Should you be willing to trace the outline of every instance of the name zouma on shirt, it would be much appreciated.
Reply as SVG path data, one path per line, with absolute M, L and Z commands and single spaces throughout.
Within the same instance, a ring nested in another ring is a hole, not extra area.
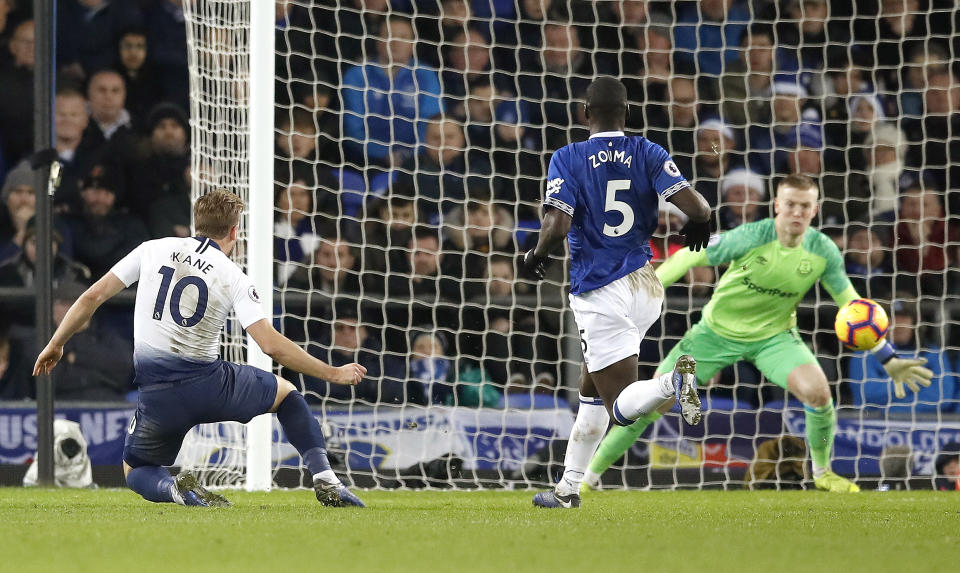
M 601 164 L 609 162 L 619 162 L 625 166 L 630 167 L 632 163 L 633 157 L 632 155 L 627 155 L 625 151 L 621 150 L 601 150 L 594 154 L 587 157 L 589 159 L 594 169 L 599 168 Z

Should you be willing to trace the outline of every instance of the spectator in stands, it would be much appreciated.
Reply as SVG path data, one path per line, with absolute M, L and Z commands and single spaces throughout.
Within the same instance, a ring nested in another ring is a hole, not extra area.
M 357 312 L 352 305 L 338 306 L 331 334 L 321 335 L 320 344 L 309 343 L 307 347 L 309 353 L 336 367 L 356 361 L 365 366 L 367 371 L 362 381 L 354 386 L 338 385 L 298 373 L 307 402 L 319 403 L 329 399 L 346 402 L 354 402 L 358 400 L 372 404 L 382 403 L 397 404 L 405 402 L 407 398 L 405 365 L 393 356 L 383 354 L 381 342 L 366 325 L 359 321 Z
M 831 25 L 827 0 L 788 0 L 784 16 L 778 19 L 777 34 L 783 55 L 781 69 L 798 73 L 799 82 L 811 97 L 818 98 L 823 94 L 823 78 L 822 74 L 826 60 L 825 48 L 831 44 L 849 45 L 849 35 L 846 22 L 835 22 Z
M 696 132 L 696 151 L 694 168 L 691 178 L 697 191 L 701 193 L 712 207 L 719 205 L 720 199 L 719 181 L 732 166 L 742 164 L 742 159 L 738 158 L 736 152 L 736 138 L 733 130 L 718 118 L 710 118 L 700 122 Z
M 747 133 L 748 145 L 748 159 L 751 170 L 762 175 L 770 175 L 785 169 L 786 150 L 794 149 L 802 133 L 802 123 L 814 124 L 819 132 L 819 115 L 812 110 L 803 110 L 808 95 L 804 87 L 790 80 L 779 80 L 773 83 L 772 125 L 751 125 Z M 817 147 L 822 149 L 822 135 L 821 142 Z
M 650 104 L 661 106 L 669 101 L 670 78 L 674 75 L 673 52 L 673 40 L 670 20 L 662 16 L 653 15 L 650 24 L 642 28 L 632 28 L 623 32 L 626 49 L 620 53 L 620 68 L 623 72 L 622 81 L 626 87 L 630 104 L 627 126 L 632 129 L 641 129 L 647 124 L 647 109 L 654 109 Z M 644 2 L 633 2 L 632 4 L 647 4 Z
M 880 16 L 876 30 L 878 34 L 875 48 L 878 62 L 882 62 L 883 66 L 875 70 L 879 89 L 889 93 L 897 93 L 903 85 L 902 75 L 905 70 L 905 58 L 917 49 L 925 50 L 928 44 L 938 40 L 929 37 L 925 16 L 919 9 L 920 5 L 919 0 L 885 0 L 880 3 Z
M 916 119 L 923 114 L 924 104 L 924 93 L 927 87 L 927 78 L 931 71 L 940 70 L 945 66 L 950 64 L 951 60 L 948 48 L 932 42 L 928 44 L 915 45 L 910 53 L 902 75 L 902 86 L 899 92 L 899 109 L 888 109 L 888 115 L 900 115 Z M 895 101 L 891 98 L 888 102 Z
M 15 16 L 11 17 L 11 13 L 15 12 L 15 0 L 0 0 L 0 62 L 5 61 L 5 54 L 9 41 L 10 32 Z
M 4 401 L 29 399 L 35 396 L 35 386 L 31 373 L 32 369 L 30 352 L 25 348 L 23 343 L 15 337 L 10 336 L 10 325 L 3 321 L 0 325 L 0 400 Z M 4 2 L 0 0 L 0 6 Z
M 444 98 L 444 109 L 447 114 L 463 116 L 465 112 L 465 100 L 474 85 L 481 83 L 507 88 L 511 82 L 509 78 L 491 69 L 491 48 L 481 32 L 473 28 L 464 28 L 455 35 L 452 42 L 445 45 L 445 55 L 440 77 L 441 87 Z
M 418 5 L 415 20 L 415 27 L 417 39 L 417 56 L 420 61 L 439 70 L 444 57 L 443 53 L 446 47 L 454 43 L 456 37 L 464 32 L 474 22 L 472 6 L 469 0 L 440 0 L 435 2 L 422 3 Z
M 537 143 L 529 134 L 532 130 L 528 127 L 529 120 L 525 102 L 510 97 L 498 103 L 494 111 L 494 145 L 490 153 L 492 157 L 494 177 L 493 187 L 495 198 L 511 210 L 515 208 L 518 219 L 537 219 L 540 199 L 542 194 L 542 177 L 546 173 L 545 156 L 535 148 Z M 482 157 L 472 165 L 485 165 Z
M 869 214 L 873 221 L 892 221 L 899 198 L 899 190 L 904 178 L 904 169 L 907 147 L 905 135 L 893 124 L 886 123 L 876 126 L 864 141 L 863 154 L 864 174 L 851 173 L 848 194 L 854 194 L 861 188 L 866 187 L 865 195 L 870 198 Z
M 847 171 L 845 143 L 848 137 L 849 123 L 850 99 L 858 94 L 870 93 L 874 91 L 869 80 L 869 70 L 874 67 L 871 54 L 862 50 L 851 49 L 847 46 L 833 46 L 828 52 L 828 67 L 824 76 L 823 112 L 825 137 L 828 148 L 826 158 L 828 170 L 838 172 Z
M 374 57 L 377 51 L 375 39 L 371 37 L 383 24 L 391 11 L 387 0 L 347 0 L 339 2 L 325 2 L 326 6 L 316 8 L 311 26 L 316 26 L 320 35 L 318 50 L 312 53 L 322 56 L 317 63 L 326 77 L 336 79 L 342 78 L 347 69 L 354 66 L 362 66 Z
M 350 69 L 344 76 L 342 90 L 344 135 L 349 138 L 345 144 L 352 154 L 353 161 L 363 166 L 372 165 L 384 166 L 399 165 L 413 155 L 417 146 L 425 141 L 427 125 L 425 120 L 436 115 L 442 110 L 439 78 L 434 70 L 421 66 L 413 57 L 415 36 L 409 19 L 391 15 L 380 28 L 376 59 Z
M 33 99 L 34 41 L 34 20 L 26 20 L 17 25 L 10 39 L 8 49 L 13 58 L 4 66 L 0 67 L 0 108 L 0 146 L 5 163 L 9 166 L 14 165 L 22 158 L 32 151 L 33 137 Z
M 932 66 L 928 69 L 927 85 L 924 94 L 924 112 L 922 118 L 904 118 L 903 125 L 911 144 L 910 155 L 910 165 L 923 170 L 934 177 L 940 188 L 952 191 L 960 187 L 960 103 L 960 86 L 957 82 L 955 73 L 948 66 Z M 949 206 L 952 214 L 960 212 L 960 197 L 955 193 L 951 193 Z
M 306 256 L 297 270 L 292 274 L 287 282 L 288 287 L 333 295 L 360 295 L 359 253 L 357 248 L 341 237 L 322 237 L 315 252 Z
M 420 299 L 428 307 L 436 307 L 442 301 L 457 301 L 460 296 L 460 285 L 445 271 L 444 260 L 445 254 L 441 247 L 440 238 L 436 229 L 427 227 L 417 227 L 404 247 L 390 257 L 390 271 L 387 275 L 388 294 L 391 299 L 407 300 L 413 298 Z
M 316 249 L 319 239 L 312 215 L 314 213 L 313 194 L 309 184 L 304 179 L 297 179 L 288 185 L 275 184 L 274 219 L 274 258 L 277 270 L 276 280 L 278 284 L 286 284 L 287 280 L 307 254 L 312 252 Z
M 336 114 L 328 109 L 330 96 L 329 89 L 322 85 L 316 87 L 316 112 L 312 113 L 297 105 L 278 113 L 276 120 L 276 147 L 275 156 L 281 160 L 303 160 L 321 163 L 324 170 L 339 166 L 342 162 L 339 133 L 339 121 Z
M 4 261 L 0 261 L 0 286 L 7 287 L 35 287 L 35 279 L 37 246 L 35 226 L 28 227 L 20 254 Z M 62 236 L 58 230 L 54 229 L 51 236 L 51 244 L 53 257 L 51 282 L 55 288 L 63 282 L 89 283 L 91 278 L 90 270 L 83 265 L 72 260 L 61 252 Z
M 868 411 L 879 411 L 900 414 L 950 412 L 956 409 L 960 390 L 951 358 L 938 346 L 927 341 L 920 326 L 915 302 L 899 298 L 891 304 L 892 324 L 888 336 L 899 351 L 904 354 L 915 354 L 926 360 L 927 367 L 934 371 L 932 385 L 917 392 L 908 392 L 904 398 L 897 398 L 894 394 L 894 388 L 878 360 L 869 352 L 858 353 L 849 359 L 850 391 L 854 405 Z
M 784 168 L 780 173 L 795 174 L 802 174 L 818 180 L 823 175 L 822 161 L 823 143 L 821 126 L 817 123 L 802 123 L 794 133 L 784 138 L 787 151 Z
M 143 21 L 138 3 L 104 0 L 63 0 L 58 4 L 57 17 L 57 58 L 59 67 L 73 77 L 81 79 L 96 70 L 104 69 L 113 65 L 117 42 L 123 30 L 140 25 Z
M 275 5 L 275 102 L 278 108 L 285 108 L 298 103 L 304 105 L 309 109 L 317 109 L 316 100 L 321 97 L 313 91 L 318 88 L 329 94 L 330 86 L 338 84 L 339 76 L 332 60 L 351 57 L 355 54 L 338 53 L 332 38 L 328 36 L 325 26 L 336 23 L 325 21 L 326 11 L 315 2 L 308 5 L 287 1 L 277 1 Z
M 0 262 L 18 255 L 22 249 L 27 232 L 28 224 L 36 212 L 36 196 L 33 179 L 34 174 L 26 160 L 11 170 L 3 183 L 0 208 Z
M 568 129 L 576 117 L 576 104 L 574 100 L 584 94 L 587 86 L 594 73 L 590 57 L 581 47 L 581 41 L 575 26 L 550 21 L 544 27 L 542 51 L 534 58 L 522 59 L 520 63 L 522 67 L 518 81 L 520 96 L 528 101 L 532 113 L 531 122 L 537 125 L 544 125 L 544 149 L 555 150 L 570 142 Z
M 739 58 L 728 65 L 722 77 L 721 92 L 722 107 L 725 119 L 733 128 L 744 129 L 753 124 L 769 124 L 771 117 L 770 103 L 776 63 L 776 50 L 777 44 L 772 26 L 768 23 L 756 22 L 749 27 L 742 37 Z
M 138 139 L 131 126 L 131 117 L 125 106 L 126 92 L 122 75 L 111 69 L 103 69 L 92 74 L 89 81 L 87 91 L 91 119 L 84 135 L 89 141 L 87 145 L 100 146 L 110 142 L 110 147 L 104 152 L 111 156 L 112 160 L 124 165 L 138 145 Z
M 960 491 L 960 444 L 955 442 L 951 442 L 944 445 L 941 449 L 935 461 L 934 488 L 940 491 Z
M 903 193 L 897 218 L 895 246 L 898 273 L 910 273 L 897 277 L 903 279 L 906 288 L 919 286 L 919 292 L 935 296 L 943 294 L 943 286 L 944 274 L 947 268 L 958 263 L 949 260 L 948 243 L 955 243 L 958 239 L 956 225 L 946 226 L 941 193 L 925 187 L 922 183 L 915 183 Z
M 79 180 L 86 175 L 95 164 L 100 161 L 105 147 L 104 142 L 97 143 L 94 137 L 88 135 L 89 118 L 86 96 L 78 89 L 69 85 L 57 88 L 55 99 L 55 111 L 54 144 L 63 167 L 60 187 L 54 198 L 55 208 L 59 211 L 78 210 L 80 201 Z
M 737 48 L 750 20 L 750 12 L 746 1 L 740 0 L 704 0 L 700 2 L 679 4 L 676 9 L 677 23 L 674 29 L 675 48 L 679 56 L 685 59 L 696 62 L 698 72 L 715 79 L 721 76 L 726 67 L 737 60 Z
M 64 347 L 62 359 L 59 366 L 52 374 L 56 400 L 71 401 L 124 401 L 128 392 L 133 391 L 133 348 L 130 340 L 117 335 L 87 320 Z M 61 323 L 69 308 L 84 291 L 84 286 L 64 282 L 55 294 L 53 308 L 53 317 L 56 327 Z
M 156 202 L 171 196 L 180 197 L 189 196 L 189 182 L 186 174 L 190 165 L 189 126 L 186 113 L 173 103 L 161 103 L 151 110 L 147 122 L 147 132 L 150 138 L 141 147 L 141 151 L 131 163 L 127 179 L 129 183 L 123 203 L 133 213 L 145 221 L 152 219 Z M 163 221 L 155 231 L 163 232 Z
M 721 230 L 730 230 L 742 224 L 751 222 L 764 218 L 767 214 L 763 205 L 767 197 L 766 181 L 759 175 L 742 167 L 728 171 L 723 177 L 720 184 L 722 201 L 719 213 Z
M 122 75 L 126 89 L 125 104 L 131 115 L 133 125 L 138 129 L 143 127 L 148 117 L 148 113 L 160 102 L 164 92 L 160 83 L 157 71 L 147 57 L 148 53 L 147 33 L 145 28 L 136 27 L 128 29 L 121 33 L 118 43 L 118 61 L 115 69 Z
M 403 251 L 409 244 L 413 235 L 413 229 L 420 218 L 414 199 L 415 190 L 400 184 L 394 184 L 389 196 L 374 203 L 370 210 L 373 214 L 364 224 L 364 249 L 362 259 L 364 275 L 364 284 L 370 292 L 384 293 L 387 279 L 401 267 L 404 267 L 403 259 L 409 254 Z
M 66 223 L 71 235 L 76 260 L 90 268 L 92 280 L 97 280 L 117 262 L 149 237 L 147 230 L 143 223 L 135 217 L 116 210 L 117 196 L 123 192 L 122 182 L 116 168 L 107 164 L 95 165 L 81 184 L 82 213 L 67 215 Z
M 412 386 L 419 386 L 420 396 L 418 402 L 428 405 L 433 404 L 440 405 L 452 402 L 453 385 L 449 381 L 452 371 L 452 360 L 448 357 L 444 338 L 435 332 L 422 332 L 415 332 L 411 348 L 410 366 L 409 370 L 412 381 Z
M 147 30 L 147 37 L 151 61 L 156 67 L 159 82 L 164 88 L 164 99 L 186 109 L 190 107 L 187 55 L 186 23 L 181 0 L 157 0 L 146 5 L 144 9 L 144 20 Z
M 892 249 L 881 234 L 881 230 L 857 224 L 846 226 L 845 265 L 847 275 L 858 292 L 869 298 L 876 299 L 889 299 L 893 291 Z
M 648 111 L 646 137 L 669 151 L 681 173 L 688 177 L 693 177 L 693 158 L 696 152 L 695 141 L 695 130 L 700 104 L 695 83 L 691 78 L 674 76 L 670 83 L 670 104 L 668 108 L 659 112 L 652 110 Z
M 468 158 L 465 154 L 465 138 L 462 124 L 458 120 L 448 117 L 439 116 L 431 119 L 427 126 L 425 143 L 418 154 L 404 162 L 397 183 L 415 191 L 419 210 L 431 223 L 436 223 L 447 213 L 464 200 L 468 174 L 487 175 L 490 169 L 482 157 L 474 156 Z
M 515 227 L 512 214 L 501 205 L 493 201 L 489 194 L 479 188 L 471 188 L 471 193 L 464 207 L 459 207 L 451 212 L 445 222 L 445 232 L 453 246 L 469 258 L 497 253 L 504 254 L 513 254 L 516 248 L 512 233 Z M 486 272 L 486 265 L 482 265 L 482 272 Z

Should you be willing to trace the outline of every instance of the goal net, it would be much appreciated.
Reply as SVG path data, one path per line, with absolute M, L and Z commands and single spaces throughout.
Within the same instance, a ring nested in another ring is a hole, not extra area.
M 356 361 L 369 368 L 365 381 L 352 389 L 277 369 L 303 391 L 323 426 L 340 475 L 356 485 L 387 487 L 531 487 L 556 480 L 576 409 L 581 363 L 580 339 L 565 300 L 568 268 L 559 256 L 540 285 L 517 279 L 516 259 L 535 243 L 549 157 L 556 148 L 589 136 L 581 100 L 595 75 L 615 74 L 627 85 L 630 104 L 627 130 L 661 144 L 713 207 L 721 231 L 773 215 L 776 184 L 789 173 L 809 174 L 821 188 L 820 211 L 813 224 L 836 242 L 857 292 L 878 301 L 891 314 L 891 340 L 907 354 L 925 357 L 936 374 L 932 387 L 899 400 L 874 358 L 842 349 L 832 331 L 836 305 L 820 286 L 805 294 L 796 314 L 799 334 L 825 372 L 838 416 L 832 467 L 862 482 L 904 483 L 934 473 L 938 453 L 960 438 L 956 308 L 958 249 L 955 123 L 960 104 L 954 55 L 954 10 L 947 2 L 891 2 L 867 10 L 852 2 L 684 2 L 532 0 L 414 0 L 280 1 L 267 19 L 251 17 L 251 3 L 237 0 L 184 1 L 189 33 L 194 194 L 221 187 L 261 201 L 269 193 L 274 208 L 244 212 L 242 228 L 270 220 L 273 233 L 248 239 L 238 257 L 269 244 L 275 325 L 310 353 L 335 365 Z M 810 465 L 789 459 L 806 456 L 804 406 L 749 363 L 719 369 L 704 389 L 705 422 L 689 429 L 672 412 L 656 422 L 603 476 L 603 487 L 741 487 L 747 475 L 757 488 L 802 486 Z M 697 269 L 668 289 L 663 316 L 640 346 L 640 379 L 646 378 L 699 317 L 722 270 Z M 233 486 L 246 480 L 247 429 L 224 423 L 193 432 L 180 462 L 203 471 L 211 483 Z M 278 485 L 300 484 L 299 458 L 274 419 L 269 473 Z M 657 264 L 677 249 L 681 215 L 664 206 L 651 247 Z M 246 358 L 244 336 L 235 325 L 224 337 L 226 357 Z M 252 120 L 271 120 L 270 154 L 250 153 L 265 137 L 251 132 Z M 249 106 L 251 89 L 271 85 L 273 105 Z M 250 74 L 255 59 L 270 59 L 271 77 Z M 271 170 L 273 186 L 252 186 L 250 176 Z M 274 51 L 250 49 L 256 37 L 267 38 Z M 757 290 L 778 296 L 774 286 L 757 283 Z

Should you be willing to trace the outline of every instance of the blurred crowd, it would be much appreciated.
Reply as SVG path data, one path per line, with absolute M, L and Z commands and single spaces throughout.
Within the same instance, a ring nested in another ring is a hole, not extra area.
M 358 359 L 370 369 L 367 382 L 351 390 L 285 372 L 317 400 L 528 407 L 560 404 L 563 264 L 553 264 L 550 280 L 540 286 L 517 280 L 515 258 L 536 240 L 543 180 L 551 151 L 588 135 L 581 103 L 586 87 L 597 73 L 623 78 L 631 102 L 627 130 L 666 147 L 684 174 L 716 209 L 718 229 L 727 229 L 771 215 L 775 182 L 789 173 L 803 173 L 819 181 L 823 198 L 818 224 L 844 251 L 850 276 L 859 292 L 892 308 L 895 344 L 939 363 L 937 384 L 906 404 L 890 396 L 882 370 L 869 357 L 855 356 L 838 368 L 836 339 L 818 335 L 815 342 L 847 403 L 891 411 L 955 411 L 960 397 L 956 376 L 960 335 L 950 311 L 960 292 L 960 228 L 953 220 L 960 211 L 960 20 L 953 3 L 945 0 L 703 0 L 699 2 L 542 0 L 280 0 L 276 2 L 275 238 L 277 325 L 311 352 L 337 365 Z M 66 302 L 144 239 L 190 234 L 190 108 L 185 18 L 180 0 L 61 0 L 58 5 L 55 145 L 65 174 L 54 201 L 57 298 Z M 33 20 L 26 0 L 0 0 L 0 286 L 32 286 L 35 255 L 33 174 L 25 160 L 32 151 Z M 81 350 L 58 376 L 58 397 L 121 400 L 130 390 L 131 367 Z M 0 327 L 0 399 L 29 398 L 32 311 L 5 305 Z M 641 361 L 655 364 L 690 323 L 686 311 L 668 313 L 641 349 Z M 657 264 L 678 249 L 683 214 L 664 203 L 652 248 Z M 89 345 L 108 335 L 117 349 L 130 347 L 129 312 L 115 308 L 91 325 Z M 756 405 L 776 389 L 757 391 L 760 375 L 743 366 L 720 376 L 719 396 L 733 379 L 746 385 L 725 395 Z M 708 296 L 717 274 L 711 269 L 697 269 L 667 293 L 684 301 Z M 816 309 L 801 316 L 801 328 L 830 333 Z

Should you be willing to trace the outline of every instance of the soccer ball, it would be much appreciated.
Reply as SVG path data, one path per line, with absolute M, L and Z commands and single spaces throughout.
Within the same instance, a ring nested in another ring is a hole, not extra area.
M 851 301 L 838 310 L 835 322 L 835 332 L 841 342 L 847 347 L 854 350 L 869 350 L 876 346 L 884 337 L 888 331 L 889 321 L 887 314 L 879 304 L 869 299 L 859 298 Z

